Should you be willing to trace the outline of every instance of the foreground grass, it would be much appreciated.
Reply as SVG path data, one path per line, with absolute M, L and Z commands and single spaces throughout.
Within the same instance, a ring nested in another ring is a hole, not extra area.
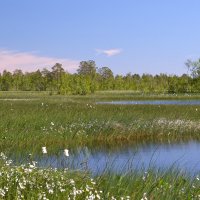
M 0 199 L 7 199 L 11 200 L 18 199 L 41 199 L 45 200 L 50 199 L 87 200 L 105 199 L 106 200 L 133 200 L 137 199 L 141 200 L 156 199 L 168 200 L 175 199 L 200 199 L 200 181 L 199 177 L 190 178 L 183 174 L 178 173 L 177 171 L 172 169 L 166 172 L 162 172 L 150 170 L 144 173 L 140 172 L 135 172 L 133 171 L 123 175 L 121 174 L 113 174 L 106 171 L 101 176 L 91 177 L 89 173 L 85 171 L 77 171 L 50 169 L 52 168 L 47 169 L 37 168 L 35 163 L 32 161 L 25 165 L 17 166 L 12 166 L 12 162 L 7 159 L 5 155 L 1 152 L 0 159 Z

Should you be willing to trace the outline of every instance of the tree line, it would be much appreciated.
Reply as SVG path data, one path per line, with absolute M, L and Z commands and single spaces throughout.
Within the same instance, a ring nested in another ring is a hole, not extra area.
M 97 68 L 94 60 L 80 62 L 79 69 L 78 67 L 77 73 L 71 74 L 65 71 L 60 63 L 57 63 L 49 70 L 45 68 L 42 70 L 38 70 L 34 72 L 29 72 L 23 73 L 21 69 L 17 69 L 12 73 L 6 70 L 3 71 L 0 75 L 0 91 L 48 91 L 51 93 L 56 91 L 59 94 L 78 94 L 83 95 L 93 93 L 98 90 L 135 90 L 133 91 L 148 93 L 148 92 L 161 93 L 196 93 L 200 92 L 200 60 L 194 62 L 194 61 L 189 60 L 185 63 L 191 74 L 184 74 L 180 76 L 174 75 L 161 74 L 157 75 L 145 74 L 142 75 L 129 73 L 125 75 L 114 75 L 111 69 L 107 67 Z

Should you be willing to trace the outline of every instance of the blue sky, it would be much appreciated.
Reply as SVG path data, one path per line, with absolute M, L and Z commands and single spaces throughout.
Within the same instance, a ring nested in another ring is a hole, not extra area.
M 179 74 L 188 73 L 184 63 L 188 58 L 197 59 L 200 55 L 200 25 L 199 27 L 200 14 L 199 10 L 200 6 L 200 0 L 170 0 L 166 1 L 154 0 L 149 1 L 145 0 L 56 0 L 5 0 L 0 2 L 0 70 L 5 69 L 12 70 L 19 67 L 25 71 L 31 71 L 37 68 L 50 67 L 56 62 L 62 62 L 65 69 L 71 72 L 75 72 L 79 62 L 83 60 L 95 60 L 98 67 L 106 66 L 111 68 L 114 73 L 125 74 L 129 72 L 142 74 L 143 73 L 160 74 L 158 73 Z

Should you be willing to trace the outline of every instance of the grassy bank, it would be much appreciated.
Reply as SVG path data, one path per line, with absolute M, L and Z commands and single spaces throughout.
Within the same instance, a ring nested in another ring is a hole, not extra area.
M 0 150 L 9 151 L 16 149 L 24 149 L 31 152 L 37 149 L 41 150 L 41 146 L 47 146 L 49 150 L 62 147 L 91 146 L 106 145 L 115 146 L 115 144 L 132 143 L 145 140 L 159 141 L 172 140 L 176 141 L 181 140 L 186 140 L 189 138 L 200 139 L 200 106 L 160 105 L 97 105 L 96 102 L 102 99 L 107 100 L 111 97 L 101 93 L 89 96 L 56 96 L 58 95 L 49 96 L 43 93 L 1 93 L 0 108 L 1 108 L 0 115 L 1 122 L 0 127 Z M 132 95 L 132 100 L 140 98 L 144 100 L 150 97 L 131 93 L 124 93 L 127 95 Z M 114 99 L 118 99 L 125 98 L 123 93 L 114 94 Z M 156 98 L 163 98 L 167 99 L 169 96 L 157 96 Z

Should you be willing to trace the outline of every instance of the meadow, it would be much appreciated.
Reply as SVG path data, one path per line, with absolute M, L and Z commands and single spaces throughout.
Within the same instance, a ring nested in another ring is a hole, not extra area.
M 48 155 L 55 154 L 61 150 L 69 149 L 69 156 L 74 156 L 70 153 L 78 148 L 85 147 L 92 149 L 105 148 L 113 150 L 120 146 L 133 145 L 140 143 L 144 143 L 151 141 L 161 143 L 170 142 L 183 142 L 191 140 L 200 141 L 200 105 L 186 105 L 182 106 L 172 105 L 108 105 L 97 104 L 95 102 L 121 100 L 136 100 L 177 99 L 181 100 L 188 99 L 200 99 L 200 94 L 195 94 L 191 95 L 185 94 L 180 95 L 172 94 L 146 94 L 136 93 L 132 91 L 116 91 L 114 92 L 96 92 L 95 94 L 82 96 L 74 95 L 63 96 L 54 94 L 49 95 L 49 92 L 0 92 L 0 138 L 1 164 L 0 195 L 2 199 L 141 199 L 145 200 L 150 199 L 200 199 L 200 182 L 198 176 L 191 177 L 186 174 L 179 172 L 176 168 L 172 168 L 166 171 L 149 168 L 149 170 L 134 171 L 118 174 L 105 169 L 104 173 L 95 177 L 87 170 L 80 170 L 41 168 L 31 159 L 30 155 L 36 155 L 43 156 L 42 147 L 46 147 Z M 10 155 L 14 155 L 23 158 L 23 163 L 17 164 L 10 161 Z

